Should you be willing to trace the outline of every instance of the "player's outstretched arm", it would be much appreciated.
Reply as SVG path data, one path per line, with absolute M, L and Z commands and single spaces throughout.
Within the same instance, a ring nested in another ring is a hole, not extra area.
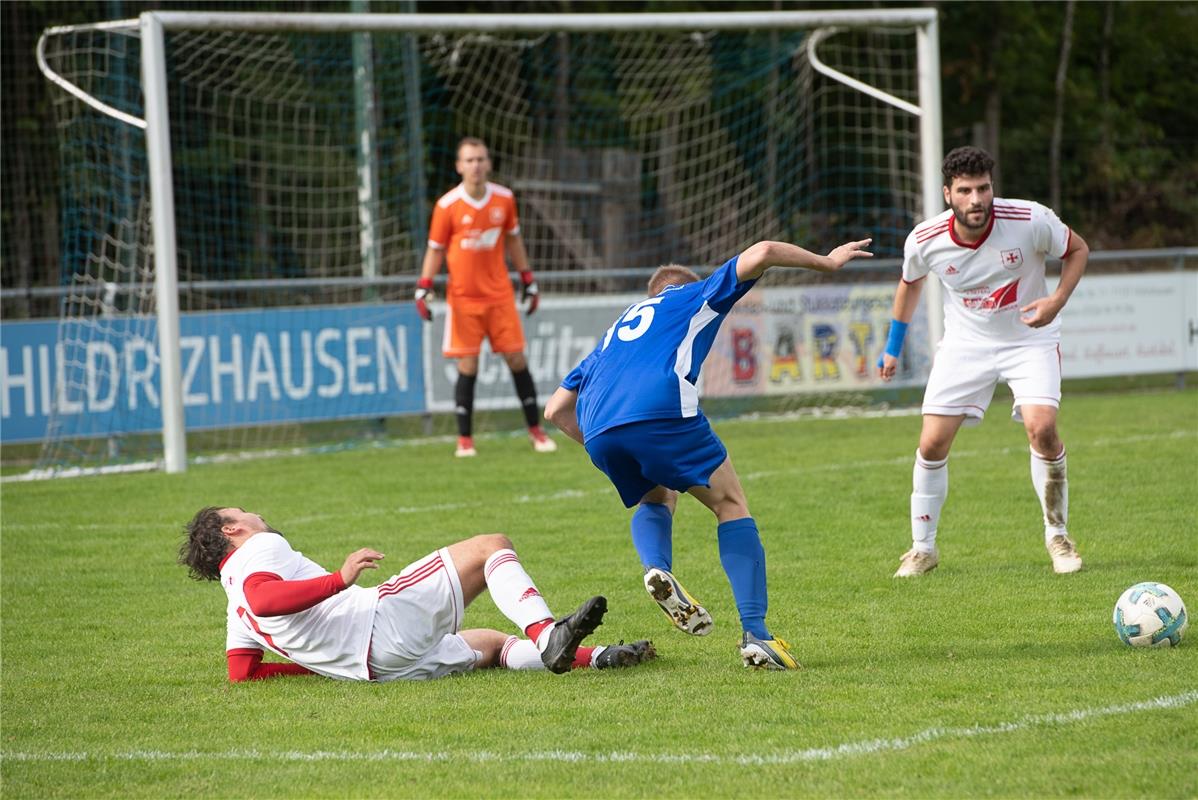
M 578 443 L 583 445 L 584 439 L 578 424 L 576 410 L 577 392 L 559 386 L 546 403 L 544 414 L 545 418 L 552 422 L 567 435 Z
M 251 612 L 260 617 L 280 616 L 298 613 L 306 610 L 353 585 L 364 569 L 377 569 L 376 561 L 383 558 L 382 554 L 366 547 L 350 554 L 338 572 L 303 580 L 284 580 L 278 575 L 268 572 L 256 572 L 245 579 L 243 590 Z
M 834 272 L 853 259 L 873 257 L 866 249 L 873 239 L 865 239 L 842 244 L 825 256 L 820 256 L 796 245 L 773 241 L 762 241 L 751 246 L 740 255 L 737 261 L 737 279 L 743 281 L 759 278 L 770 267 L 804 268 L 822 272 Z

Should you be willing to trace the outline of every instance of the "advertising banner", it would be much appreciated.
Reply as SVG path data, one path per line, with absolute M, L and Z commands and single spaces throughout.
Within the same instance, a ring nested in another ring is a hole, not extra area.
M 1061 348 L 1063 376 L 1067 378 L 1175 372 L 1198 369 L 1198 272 L 1171 272 L 1084 276 L 1061 314 Z
M 876 377 L 876 361 L 884 346 L 891 317 L 894 284 L 868 284 L 754 289 L 734 307 L 721 328 L 703 371 L 703 394 L 719 397 L 846 391 L 925 384 L 931 363 L 926 318 L 922 304 L 909 328 L 895 378 L 887 384 Z
M 921 308 L 912 323 L 896 379 L 887 385 L 876 378 L 872 367 L 884 345 L 895 286 L 888 284 L 794 288 L 755 288 L 739 301 L 725 320 L 702 371 L 700 387 L 703 396 L 721 397 L 847 390 L 923 384 L 931 366 L 925 313 Z M 533 317 L 522 317 L 530 367 L 542 404 L 569 371 L 590 352 L 617 316 L 644 295 L 631 294 L 573 298 L 544 298 Z M 430 411 L 452 411 L 457 370 L 456 361 L 440 355 L 444 329 L 444 308 L 438 308 L 425 340 Z M 509 368 L 483 344 L 474 407 L 486 409 L 518 407 Z
M 182 314 L 179 321 L 185 426 L 192 430 L 411 413 L 423 410 L 425 400 L 420 320 L 411 304 L 394 304 Z M 0 436 L 4 442 L 37 441 L 45 436 L 52 400 L 58 408 L 55 436 L 66 438 L 159 431 L 161 425 L 156 326 L 153 320 L 114 317 L 62 323 L 63 341 L 58 343 L 59 321 L 5 323 L 0 329 Z

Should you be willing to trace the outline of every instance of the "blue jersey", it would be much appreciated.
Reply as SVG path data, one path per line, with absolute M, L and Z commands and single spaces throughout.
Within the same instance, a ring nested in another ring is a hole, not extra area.
M 578 393 L 576 413 L 585 441 L 613 427 L 641 420 L 696 417 L 699 413 L 697 379 L 722 321 L 735 303 L 755 284 L 756 280 L 738 281 L 735 256 L 703 281 L 679 286 L 669 286 L 658 295 L 633 304 L 614 322 L 596 348 L 562 381 L 562 387 Z

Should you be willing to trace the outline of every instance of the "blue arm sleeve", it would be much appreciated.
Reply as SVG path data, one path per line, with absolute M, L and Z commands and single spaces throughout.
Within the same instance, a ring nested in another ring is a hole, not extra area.
M 878 359 L 877 365 L 880 369 L 883 365 L 883 359 L 884 355 L 889 355 L 898 358 L 901 353 L 902 347 L 909 324 L 892 319 L 890 324 L 888 337 L 883 353 Z

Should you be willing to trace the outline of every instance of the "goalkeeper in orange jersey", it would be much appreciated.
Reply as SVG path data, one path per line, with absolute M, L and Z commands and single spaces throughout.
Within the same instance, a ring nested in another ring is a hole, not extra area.
M 472 436 L 473 403 L 482 341 L 488 339 L 494 352 L 502 356 L 511 370 L 532 445 L 537 452 L 555 452 L 557 444 L 547 436 L 539 424 L 536 390 L 525 355 L 525 341 L 506 260 L 519 271 L 522 287 L 521 300 L 527 315 L 535 312 L 539 300 L 538 287 L 529 266 L 521 235 L 514 195 L 510 189 L 487 181 L 492 165 L 485 142 L 469 136 L 458 144 L 456 163 L 462 182 L 439 199 L 433 212 L 427 249 L 415 293 L 416 308 L 424 320 L 430 321 L 433 280 L 444 260 L 448 264 L 447 313 L 442 351 L 445 357 L 458 360 L 458 377 L 455 389 L 455 409 L 459 435 L 455 455 L 462 458 L 477 455 Z

